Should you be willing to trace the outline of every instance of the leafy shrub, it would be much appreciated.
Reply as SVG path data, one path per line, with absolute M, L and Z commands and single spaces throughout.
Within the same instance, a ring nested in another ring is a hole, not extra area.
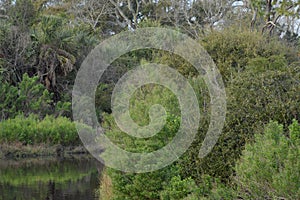
M 259 62 L 253 62 L 251 67 L 247 67 L 237 76 L 227 83 L 226 91 L 227 99 L 227 112 L 225 124 L 223 131 L 217 143 L 210 154 L 202 159 L 198 159 L 198 153 L 207 130 L 209 119 L 209 115 L 203 117 L 198 134 L 193 144 L 185 155 L 187 157 L 181 160 L 182 168 L 186 170 L 183 177 L 187 177 L 191 176 L 198 184 L 201 180 L 201 174 L 208 174 L 214 177 L 220 178 L 224 181 L 230 181 L 229 177 L 233 174 L 234 170 L 235 162 L 240 156 L 246 142 L 253 141 L 254 133 L 262 131 L 263 127 L 271 120 L 275 120 L 283 124 L 286 129 L 291 122 L 293 118 L 300 120 L 300 104 L 299 65 L 282 66 L 272 70 L 260 65 Z
M 38 144 L 40 143 L 55 144 L 72 145 L 79 144 L 79 140 L 75 124 L 65 117 L 59 117 L 55 118 L 52 116 L 46 116 L 42 121 L 35 115 L 29 115 L 27 118 L 22 115 L 17 116 L 17 117 L 0 122 L 0 142 L 12 143 L 17 141 L 26 144 Z
M 184 199 L 188 200 L 209 199 L 213 200 L 218 199 L 230 200 L 236 198 L 236 192 L 230 187 L 226 186 L 217 179 L 205 174 L 202 175 L 202 179 L 200 184 L 196 184 L 194 180 L 191 177 L 183 179 L 178 175 L 173 177 L 168 184 L 161 193 L 160 199 L 165 200 L 171 200 Z
M 287 45 L 275 38 L 266 38 L 259 32 L 253 32 L 249 30 L 243 30 L 237 27 L 231 27 L 220 32 L 216 31 L 203 38 L 200 42 L 210 55 L 215 62 L 225 82 L 226 83 L 234 78 L 248 66 L 253 64 L 257 67 L 258 61 L 274 69 L 290 64 L 297 61 L 297 49 Z
M 240 160 L 236 166 L 236 171 L 237 173 L 236 180 L 239 187 L 240 195 L 247 199 L 258 199 L 267 198 L 276 199 L 280 198 L 289 199 L 299 199 L 300 197 L 300 149 L 300 125 L 295 119 L 289 127 L 289 134 L 285 136 L 283 129 L 283 125 L 279 124 L 276 122 L 270 122 L 267 126 L 263 135 L 259 134 L 255 134 L 255 143 L 251 143 L 247 144 Z
M 162 147 L 171 140 L 179 128 L 180 120 L 178 117 L 178 101 L 169 89 L 160 86 L 156 86 L 149 84 L 138 89 L 133 96 L 130 102 L 130 111 L 132 119 L 139 125 L 147 125 L 150 120 L 148 114 L 150 106 L 157 104 L 163 105 L 167 113 L 166 124 L 154 137 L 144 139 L 132 137 L 120 130 L 113 119 L 112 115 L 105 114 L 103 115 L 104 119 L 103 126 L 108 128 L 106 134 L 113 143 L 130 152 L 151 152 Z M 159 192 L 163 190 L 163 187 L 167 185 L 171 178 L 179 174 L 177 166 L 175 164 L 153 172 L 140 174 L 130 173 L 124 173 L 111 169 L 107 169 L 107 172 L 113 183 L 113 189 L 114 199 L 160 199 L 160 194 Z
M 71 103 L 67 101 L 60 101 L 56 103 L 55 107 L 54 107 L 52 99 L 53 94 L 48 91 L 42 84 L 38 82 L 38 76 L 30 77 L 25 73 L 22 78 L 22 81 L 17 84 L 17 86 L 10 85 L 10 84 L 0 79 L 1 83 L 0 88 L 0 93 L 5 95 L 0 95 L 0 111 L 1 109 L 0 117 L 0 121 L 5 119 L 12 118 L 20 114 L 27 116 L 31 114 L 38 115 L 41 119 L 48 114 L 53 114 L 57 116 L 70 113 Z
M 193 179 L 189 178 L 185 179 L 183 179 L 178 175 L 176 175 L 172 177 L 169 183 L 165 186 L 163 191 L 161 192 L 160 193 L 160 199 L 165 200 L 171 200 L 182 199 L 187 196 L 193 194 L 194 196 L 197 192 L 198 194 L 200 190 L 195 183 Z
M 228 112 L 224 129 L 222 134 L 217 144 L 209 155 L 202 159 L 198 159 L 198 153 L 204 137 L 206 133 L 209 121 L 209 100 L 207 88 L 203 87 L 204 83 L 195 79 L 192 83 L 199 99 L 199 103 L 203 106 L 199 131 L 192 145 L 186 153 L 182 156 L 178 162 L 181 169 L 172 175 L 176 176 L 180 175 L 183 181 L 191 177 L 199 188 L 204 187 L 200 195 L 211 200 L 220 197 L 231 200 L 235 193 L 225 185 L 220 182 L 215 182 L 215 178 L 219 179 L 228 183 L 234 171 L 235 162 L 239 157 L 244 147 L 245 143 L 253 140 L 254 135 L 253 133 L 258 131 L 272 118 L 286 124 L 290 123 L 293 118 L 298 118 L 299 108 L 299 84 L 297 84 L 297 67 L 291 68 L 284 68 L 277 70 L 265 70 L 258 73 L 254 67 L 246 69 L 227 86 L 228 106 Z M 110 129 L 107 133 L 116 145 L 125 141 L 127 150 L 134 151 L 141 150 L 152 151 L 153 147 L 158 148 L 164 144 L 159 142 L 159 140 L 148 140 L 146 144 L 148 148 L 142 148 L 145 144 L 131 138 L 119 131 L 115 125 L 111 116 L 107 115 L 104 118 L 104 124 Z M 153 105 L 158 98 L 171 108 L 174 103 L 170 95 L 155 96 L 147 100 L 139 98 L 139 102 L 132 105 L 132 117 L 136 122 L 140 121 L 142 125 L 148 123 L 147 109 L 143 109 L 143 105 Z M 134 185 L 139 184 L 134 178 L 136 176 L 143 176 L 131 174 L 129 179 L 126 174 L 119 174 L 120 178 L 112 177 L 113 185 L 123 191 L 127 184 L 131 185 L 130 188 L 134 188 Z M 203 179 L 204 174 L 212 177 L 211 186 L 205 189 Z M 163 177 L 163 174 L 159 176 L 145 175 L 157 180 L 152 182 L 170 184 L 168 179 L 155 179 L 158 177 Z M 164 192 L 164 186 L 160 184 L 156 192 Z M 129 198 L 133 193 L 120 192 Z M 171 128 L 162 133 L 166 134 L 175 130 Z M 140 178 L 137 180 L 147 182 L 148 178 L 145 179 Z M 170 119 L 170 127 L 174 126 L 174 122 Z M 188 196 L 191 198 L 198 195 L 193 193 Z M 151 186 L 149 186 L 147 191 L 152 193 Z M 164 195 L 176 195 L 169 192 Z M 137 198 L 147 198 L 144 196 L 137 196 Z M 175 116 L 179 115 L 175 109 Z M 134 194 L 141 194 L 140 190 Z M 115 190 L 113 194 L 118 194 Z
M 136 200 L 143 199 L 160 199 L 160 192 L 164 190 L 164 186 L 169 184 L 170 179 L 178 174 L 177 167 L 173 165 L 153 172 L 136 174 L 132 173 L 122 173 L 122 172 L 110 169 L 107 170 L 109 176 L 112 180 L 113 190 L 113 199 L 119 199 L 117 200 L 128 199 Z

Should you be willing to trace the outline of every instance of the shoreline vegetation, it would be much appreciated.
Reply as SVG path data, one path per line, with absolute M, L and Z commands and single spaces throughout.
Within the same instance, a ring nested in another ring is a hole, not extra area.
M 36 158 L 57 157 L 65 158 L 72 157 L 80 155 L 90 156 L 89 152 L 87 151 L 83 145 L 72 146 L 54 145 L 39 144 L 29 145 L 31 144 L 24 145 L 18 142 L 13 142 L 15 143 L 1 143 L 0 146 L 0 159 L 21 159 Z
M 48 156 L 65 157 L 82 154 L 89 154 L 88 152 L 82 144 L 79 138 L 74 122 L 65 117 L 61 117 L 45 116 L 41 121 L 37 115 L 30 114 L 27 118 L 23 115 L 19 115 L 14 118 L 5 120 L 0 122 L 0 158 L 12 158 L 17 159 L 26 158 L 43 157 Z

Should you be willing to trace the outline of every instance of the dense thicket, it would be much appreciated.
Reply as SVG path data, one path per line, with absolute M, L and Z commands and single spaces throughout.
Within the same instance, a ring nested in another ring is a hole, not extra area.
M 227 111 L 226 120 L 222 135 L 219 139 L 218 143 L 210 154 L 202 160 L 197 159 L 199 146 L 205 135 L 207 127 L 207 123 L 203 123 L 199 131 L 197 139 L 188 153 L 189 157 L 184 165 L 187 170 L 187 175 L 195 175 L 205 172 L 213 176 L 227 179 L 232 173 L 232 167 L 235 161 L 240 155 L 245 143 L 253 140 L 253 134 L 262 129 L 271 120 L 276 120 L 281 123 L 286 127 L 295 119 L 299 120 L 300 103 L 299 67 L 299 57 L 293 52 L 297 49 L 292 49 L 279 41 L 269 41 L 265 38 L 258 39 L 258 44 L 245 39 L 245 35 L 251 34 L 248 32 L 244 32 L 239 35 L 239 32 L 225 31 L 225 33 L 216 33 L 214 40 L 208 40 L 209 45 L 207 45 L 208 51 L 215 47 L 215 51 L 210 53 L 215 60 L 225 78 L 227 101 Z M 230 37 L 235 37 L 238 42 L 234 46 L 238 47 L 236 52 L 232 50 L 233 46 L 223 44 L 228 42 Z M 261 37 L 259 33 L 252 33 L 253 38 L 257 38 Z M 255 53 L 257 48 L 265 49 L 259 54 Z M 221 55 L 225 55 L 222 59 L 226 63 L 220 62 Z M 195 162 L 188 162 L 191 160 L 195 160 Z M 209 38 L 213 37 L 210 34 Z M 285 50 L 290 48 L 290 51 Z M 248 52 L 254 52 L 253 54 Z

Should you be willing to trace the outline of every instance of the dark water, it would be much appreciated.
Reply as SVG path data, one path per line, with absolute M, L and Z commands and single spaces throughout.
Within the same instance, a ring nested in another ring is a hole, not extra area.
M 0 160 L 0 200 L 91 200 L 100 199 L 97 195 L 97 191 L 99 187 L 99 171 L 100 166 L 98 162 L 90 158 L 79 157 L 81 158 L 55 159 L 51 158 L 35 159 L 24 159 L 20 161 L 12 160 Z

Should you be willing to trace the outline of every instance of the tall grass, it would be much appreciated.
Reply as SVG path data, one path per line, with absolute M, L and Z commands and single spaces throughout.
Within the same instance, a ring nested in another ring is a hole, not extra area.
M 47 116 L 41 120 L 36 116 L 32 115 L 25 117 L 22 115 L 15 117 L 17 118 L 10 119 L 0 122 L 0 143 L 7 143 L 20 142 L 24 144 L 38 144 L 42 143 L 51 144 L 74 145 L 79 144 L 80 142 L 75 125 L 71 120 L 65 117 L 59 117 Z

